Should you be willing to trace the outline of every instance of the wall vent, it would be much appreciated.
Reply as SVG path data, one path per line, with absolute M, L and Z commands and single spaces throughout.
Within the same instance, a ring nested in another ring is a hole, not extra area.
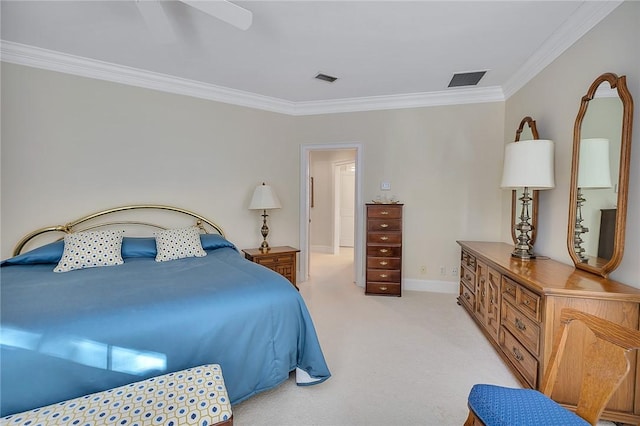
M 332 83 L 338 79 L 339 78 L 335 77 L 325 74 L 321 73 L 319 73 L 314 77 L 317 79 Z
M 481 78 L 485 75 L 487 71 L 477 71 L 473 72 L 459 73 L 454 74 L 448 86 L 449 87 L 472 86 L 477 85 Z

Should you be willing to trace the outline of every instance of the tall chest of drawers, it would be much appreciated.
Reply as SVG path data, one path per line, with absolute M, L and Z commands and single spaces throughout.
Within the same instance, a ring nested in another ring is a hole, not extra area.
M 378 295 L 401 296 L 402 245 L 402 224 L 403 204 L 366 204 L 367 214 L 366 280 L 365 294 Z

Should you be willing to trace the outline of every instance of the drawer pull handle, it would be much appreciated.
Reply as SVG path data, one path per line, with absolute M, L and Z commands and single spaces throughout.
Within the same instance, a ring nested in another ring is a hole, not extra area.
M 524 357 L 516 347 L 513 347 L 512 350 L 514 357 L 519 361 L 523 361 L 524 359 Z
M 380 277 L 383 278 L 387 278 L 388 276 L 388 274 L 380 274 Z
M 381 236 L 380 239 L 381 241 L 385 241 L 389 239 L 389 237 L 385 236 Z
M 519 330 L 524 331 L 526 330 L 526 326 L 520 319 L 516 318 L 515 321 L 515 325 Z
M 379 252 L 382 253 L 386 253 L 390 250 L 386 249 L 380 249 Z
M 526 299 L 525 301 L 524 299 L 524 304 L 528 306 L 530 304 L 530 300 Z
M 389 225 L 385 223 L 381 224 L 380 223 L 380 227 L 383 228 L 387 228 Z
M 383 215 L 387 215 L 390 213 L 387 211 L 381 211 L 380 214 Z
M 382 291 L 386 291 L 388 288 L 385 286 L 378 288 Z
M 389 263 L 386 261 L 381 261 L 378 263 L 382 266 L 385 266 Z

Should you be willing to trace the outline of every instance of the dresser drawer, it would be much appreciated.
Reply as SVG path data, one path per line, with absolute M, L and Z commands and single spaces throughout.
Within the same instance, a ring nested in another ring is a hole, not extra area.
M 475 279 L 476 275 L 465 268 L 460 269 L 460 278 L 462 282 L 470 288 L 474 288 L 475 286 Z
M 502 328 L 500 331 L 500 345 L 504 353 L 515 367 L 522 375 L 530 386 L 535 390 L 537 386 L 538 368 L 538 360 L 528 352 L 510 332 Z
M 476 260 L 475 256 L 472 255 L 463 250 L 461 256 L 461 265 L 468 268 L 473 271 L 475 271 L 476 265 Z
M 518 286 L 516 297 L 516 305 L 518 309 L 527 315 L 535 321 L 541 321 L 541 297 L 537 294 L 530 291 L 522 286 Z
M 402 215 L 402 206 L 386 205 L 369 205 L 367 209 L 367 217 L 370 218 L 395 219 L 401 219 Z
M 399 258 L 377 257 L 367 257 L 367 269 L 401 269 L 401 261 Z
M 400 284 L 390 283 L 371 282 L 367 282 L 366 287 L 366 293 L 377 294 L 400 295 L 400 291 L 401 287 Z
M 401 244 L 402 240 L 402 234 L 398 233 L 390 232 L 370 232 L 367 236 L 367 243 L 390 244 Z
M 515 306 L 523 313 L 533 320 L 537 322 L 541 321 L 542 308 L 541 305 L 542 300 L 541 296 L 529 290 L 506 276 L 503 276 L 502 281 L 502 292 L 503 298 L 507 300 Z
M 470 312 L 474 312 L 475 300 L 475 295 L 472 287 L 468 287 L 465 283 L 461 282 L 460 285 L 460 289 L 459 300 L 463 305 Z
M 367 281 L 391 282 L 392 283 L 400 283 L 400 270 L 370 269 L 367 269 Z
M 399 219 L 369 219 L 367 223 L 367 230 L 370 231 L 402 231 L 402 221 Z
M 402 248 L 397 246 L 393 247 L 378 245 L 367 245 L 367 256 L 384 257 L 400 257 L 402 252 Z
M 530 352 L 536 356 L 539 356 L 540 344 L 540 328 L 538 324 L 534 322 L 515 308 L 509 303 L 504 301 L 502 305 L 502 325 L 508 329 Z
M 508 300 L 515 305 L 516 303 L 516 290 L 519 285 L 516 282 L 505 276 L 502 276 L 502 293 L 503 299 Z

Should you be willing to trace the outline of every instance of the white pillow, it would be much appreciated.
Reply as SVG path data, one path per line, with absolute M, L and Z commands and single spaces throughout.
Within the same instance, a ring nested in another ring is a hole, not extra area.
M 194 226 L 187 228 L 166 230 L 155 233 L 157 253 L 155 260 L 159 262 L 180 259 L 190 257 L 202 257 L 208 255 L 203 248 L 200 238 L 200 231 L 198 227 Z
M 123 231 L 106 230 L 100 231 L 83 232 L 68 234 L 64 237 L 64 250 L 60 261 L 53 272 L 66 272 L 78 269 L 106 266 L 119 265 L 124 263 L 121 253 L 121 249 L 123 237 Z

